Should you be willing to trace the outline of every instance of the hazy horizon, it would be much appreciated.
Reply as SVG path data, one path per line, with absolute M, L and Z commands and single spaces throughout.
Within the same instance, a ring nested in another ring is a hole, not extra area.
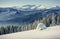
M 30 5 L 39 5 L 52 6 L 60 6 L 60 0 L 0 0 L 0 7 L 8 7 L 17 6 Z

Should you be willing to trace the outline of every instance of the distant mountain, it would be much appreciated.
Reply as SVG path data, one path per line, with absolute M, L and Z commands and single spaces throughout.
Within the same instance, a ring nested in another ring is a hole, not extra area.
M 39 19 L 46 16 L 47 15 L 51 13 L 55 13 L 56 15 L 60 13 L 60 7 L 59 6 L 53 7 L 52 7 L 48 9 L 45 7 L 41 5 L 25 5 L 19 8 L 17 7 L 13 7 L 1 8 L 0 6 L 0 25 L 4 25 L 7 24 L 5 25 L 9 24 L 16 25 L 14 24 L 19 25 L 24 24 L 31 23 L 35 20 Z
M 45 9 L 46 7 L 42 5 L 25 5 L 21 7 L 20 10 L 29 11 L 36 10 Z

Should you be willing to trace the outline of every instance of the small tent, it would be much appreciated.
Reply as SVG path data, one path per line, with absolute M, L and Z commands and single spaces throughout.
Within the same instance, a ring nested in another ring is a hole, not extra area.
M 37 26 L 36 30 L 41 30 L 46 29 L 46 28 L 45 24 L 41 23 L 40 22 Z

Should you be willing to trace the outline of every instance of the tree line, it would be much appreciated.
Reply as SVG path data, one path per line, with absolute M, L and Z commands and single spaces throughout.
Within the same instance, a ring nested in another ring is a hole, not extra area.
M 42 17 L 41 19 L 36 20 L 32 23 L 20 26 L 12 26 L 14 25 L 10 26 L 0 26 L 0 35 L 11 33 L 19 32 L 24 31 L 35 29 L 36 29 L 36 28 L 39 23 L 44 23 L 46 26 L 47 27 L 58 25 L 60 25 L 60 13 L 59 15 L 55 15 L 53 12 L 52 14 L 48 14 L 46 17 Z

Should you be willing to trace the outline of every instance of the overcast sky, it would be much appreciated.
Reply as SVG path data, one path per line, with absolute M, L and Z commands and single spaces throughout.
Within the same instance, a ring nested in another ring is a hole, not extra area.
M 0 7 L 5 7 L 12 6 L 16 6 L 29 5 L 41 5 L 52 6 L 56 6 L 56 5 L 60 6 L 60 0 L 0 0 Z

